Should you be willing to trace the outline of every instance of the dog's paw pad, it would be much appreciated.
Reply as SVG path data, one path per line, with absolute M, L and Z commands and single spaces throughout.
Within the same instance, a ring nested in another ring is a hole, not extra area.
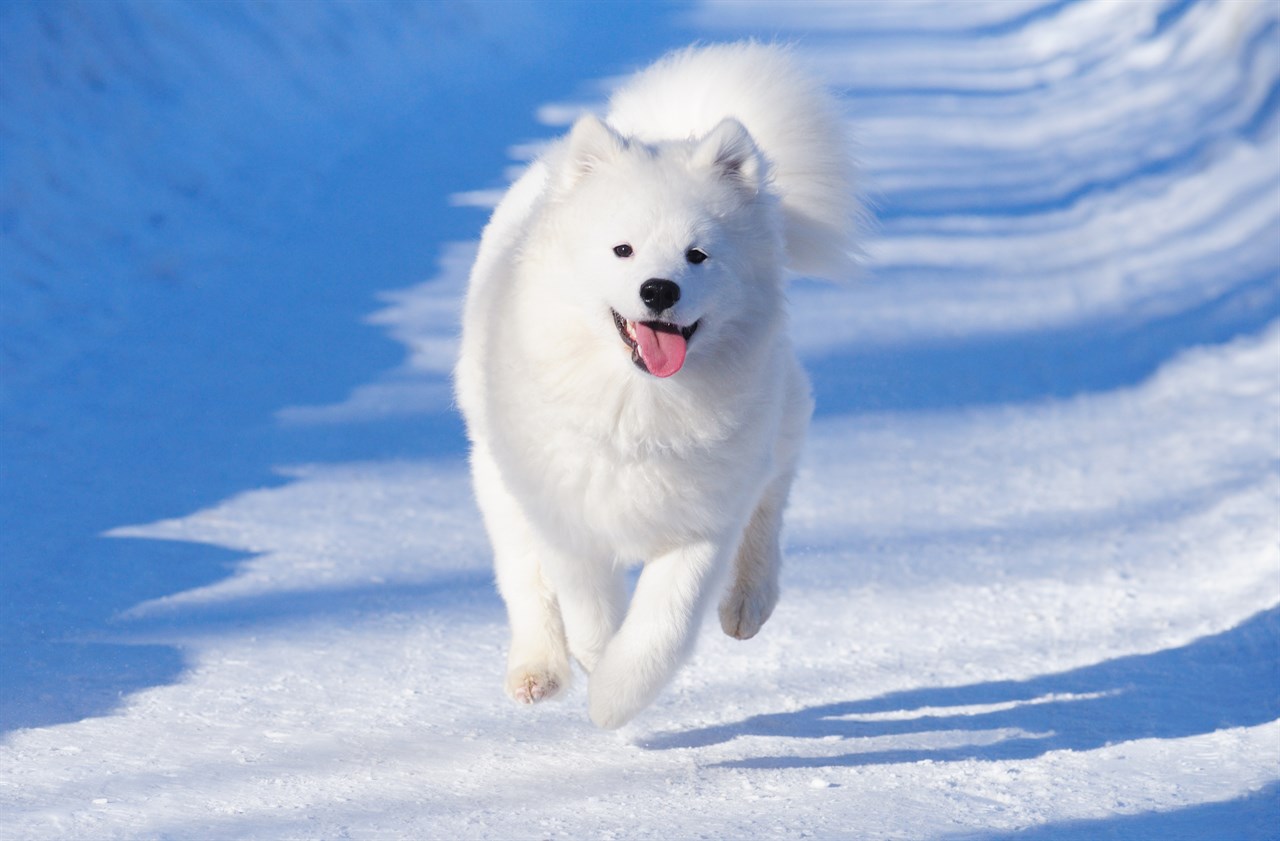
M 515 669 L 508 674 L 506 682 L 506 693 L 519 704 L 533 704 L 550 698 L 557 694 L 565 682 L 549 670 L 537 669 Z

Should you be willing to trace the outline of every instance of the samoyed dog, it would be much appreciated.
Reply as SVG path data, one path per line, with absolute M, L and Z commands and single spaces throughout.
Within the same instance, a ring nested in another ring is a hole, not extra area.
M 704 607 L 718 592 L 720 627 L 733 638 L 748 639 L 758 632 L 778 601 L 781 520 L 812 407 L 810 388 L 788 338 L 784 294 L 788 273 L 840 278 L 850 272 L 855 208 L 847 142 L 835 104 L 782 47 L 743 43 L 686 49 L 666 57 L 618 89 L 604 118 L 584 116 L 508 190 L 484 232 L 469 283 L 455 386 L 468 429 L 474 486 L 494 552 L 497 586 L 507 606 L 512 635 L 505 685 L 510 697 L 525 704 L 546 700 L 569 685 L 574 659 L 588 675 L 589 716 L 602 728 L 620 727 L 654 699 L 693 646 Z M 629 602 L 624 568 L 633 562 L 644 566 Z

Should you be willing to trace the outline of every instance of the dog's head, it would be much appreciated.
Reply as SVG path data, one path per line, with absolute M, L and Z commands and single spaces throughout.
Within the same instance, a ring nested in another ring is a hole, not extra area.
M 781 296 L 781 240 L 766 162 L 743 125 L 727 118 L 702 138 L 652 144 L 625 138 L 595 117 L 583 117 L 573 128 L 551 170 L 550 199 L 547 210 L 543 277 L 556 276 L 539 294 L 564 296 L 545 303 L 571 318 L 583 319 L 602 341 L 614 344 L 624 365 L 627 353 L 637 368 L 656 377 L 669 378 L 719 340 L 748 341 L 777 320 Z

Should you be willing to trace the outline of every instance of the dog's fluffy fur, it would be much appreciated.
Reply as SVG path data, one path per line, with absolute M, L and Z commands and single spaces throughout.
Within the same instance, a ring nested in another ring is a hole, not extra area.
M 497 585 L 508 607 L 512 636 L 505 690 L 516 700 L 530 704 L 550 697 L 570 683 L 574 658 L 589 675 L 589 715 L 600 727 L 619 727 L 652 701 L 689 651 L 708 597 L 723 586 L 719 615 L 724 632 L 742 640 L 757 634 L 777 603 L 782 514 L 812 407 L 808 383 L 785 332 L 784 277 L 787 271 L 839 278 L 851 269 L 853 189 L 847 142 L 832 100 L 796 66 L 785 48 L 746 43 L 680 50 L 640 73 L 613 96 L 607 118 L 583 117 L 511 187 L 484 232 L 470 280 L 455 387 L 471 438 L 474 487 L 494 549 Z M 628 607 L 623 569 L 634 561 L 645 564 Z

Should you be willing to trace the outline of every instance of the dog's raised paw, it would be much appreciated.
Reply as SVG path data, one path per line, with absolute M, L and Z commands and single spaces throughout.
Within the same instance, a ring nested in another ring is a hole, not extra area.
M 616 729 L 629 721 L 645 703 L 638 699 L 629 675 L 606 670 L 593 673 L 588 694 L 588 710 L 591 720 L 599 727 L 610 730 Z
M 725 597 L 719 607 L 719 615 L 722 629 L 728 636 L 741 640 L 746 640 L 755 636 L 771 615 L 778 598 L 776 591 L 745 593 L 736 588 Z
M 567 684 L 567 680 L 548 669 L 522 667 L 511 670 L 506 676 L 505 688 L 508 696 L 518 703 L 525 704 L 532 704 L 552 698 Z

